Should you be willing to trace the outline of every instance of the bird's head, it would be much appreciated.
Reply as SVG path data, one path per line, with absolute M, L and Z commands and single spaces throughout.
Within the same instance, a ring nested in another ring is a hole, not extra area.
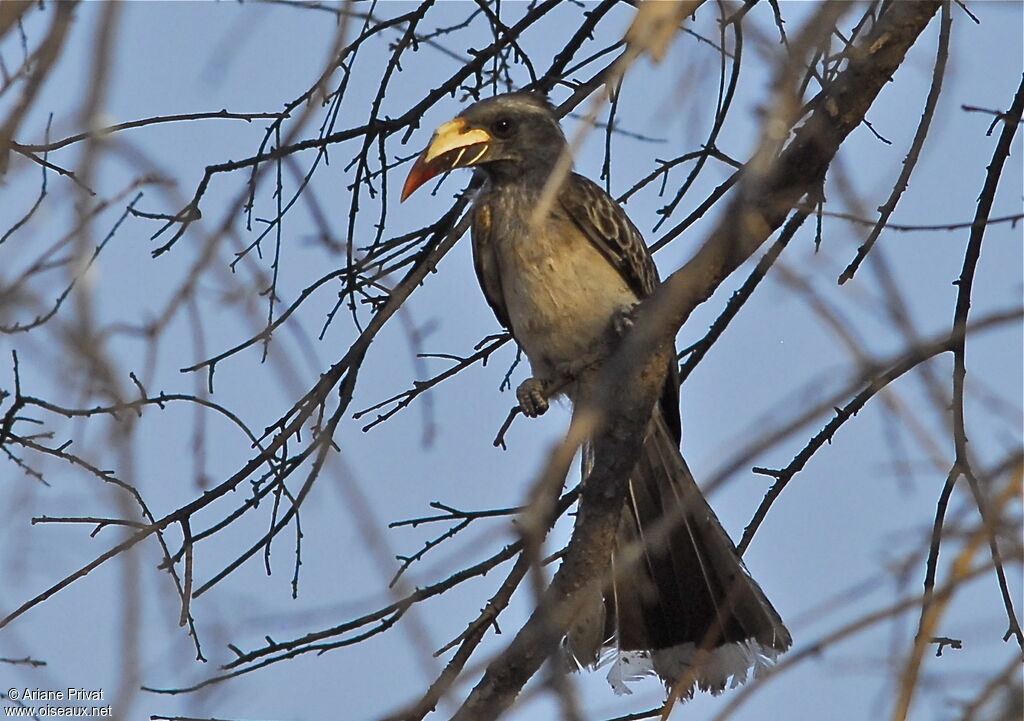
M 406 180 L 401 197 L 403 201 L 422 185 L 433 177 L 457 168 L 478 167 L 489 176 L 513 179 L 536 174 L 541 187 L 566 147 L 566 141 L 550 104 L 541 94 L 528 92 L 516 92 L 493 97 L 473 104 L 454 119 L 437 128 L 428 147 L 417 159 Z

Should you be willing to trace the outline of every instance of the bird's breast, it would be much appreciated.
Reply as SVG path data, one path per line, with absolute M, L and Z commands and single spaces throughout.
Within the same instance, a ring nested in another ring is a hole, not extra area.
M 557 375 L 559 366 L 579 360 L 589 354 L 602 352 L 612 317 L 618 309 L 631 306 L 638 300 L 618 272 L 567 215 L 555 211 L 545 221 L 530 223 L 531 218 L 504 225 L 515 229 L 496 240 L 494 247 L 506 307 L 516 339 L 530 360 L 534 375 L 543 378 Z

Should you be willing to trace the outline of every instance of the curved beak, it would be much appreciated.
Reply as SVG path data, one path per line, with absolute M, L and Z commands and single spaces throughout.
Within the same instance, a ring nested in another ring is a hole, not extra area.
M 427 149 L 419 156 L 406 179 L 401 196 L 401 201 L 405 200 L 417 189 L 433 177 L 456 168 L 472 166 L 481 160 L 493 139 L 486 131 L 478 128 L 468 129 L 465 119 L 457 118 L 440 126 L 435 132 Z

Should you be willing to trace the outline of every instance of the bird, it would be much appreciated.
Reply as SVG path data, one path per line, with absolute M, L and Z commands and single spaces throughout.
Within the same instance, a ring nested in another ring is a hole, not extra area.
M 430 179 L 458 168 L 473 168 L 477 176 L 470 214 L 473 262 L 485 300 L 528 358 L 532 374 L 515 392 L 522 412 L 529 417 L 543 414 L 554 397 L 565 396 L 575 405 L 600 396 L 599 365 L 612 354 L 632 324 L 632 311 L 660 283 L 657 269 L 643 237 L 621 206 L 593 181 L 572 171 L 568 144 L 551 101 L 539 92 L 518 90 L 477 101 L 437 129 L 409 172 L 402 193 L 403 201 Z M 695 688 L 715 694 L 746 681 L 788 649 L 793 641 L 778 612 L 747 570 L 728 535 L 698 487 L 682 456 L 678 367 L 670 359 L 663 391 L 651 411 L 639 460 L 632 471 L 610 565 L 615 569 L 611 583 L 583 605 L 563 639 L 563 649 L 572 669 L 611 664 L 607 679 L 617 693 L 631 693 L 627 683 L 655 673 L 675 697 L 691 699 Z M 584 446 L 584 483 L 593 452 Z M 627 550 L 639 546 L 636 562 L 624 563 Z

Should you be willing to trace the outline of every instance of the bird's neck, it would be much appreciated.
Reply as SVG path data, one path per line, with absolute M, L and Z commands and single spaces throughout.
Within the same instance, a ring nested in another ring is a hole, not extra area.
M 540 193 L 547 184 L 556 169 L 560 153 L 556 153 L 535 158 L 527 162 L 521 160 L 513 161 L 506 161 L 502 160 L 489 163 L 483 168 L 487 177 L 494 188 L 515 188 L 522 191 Z

